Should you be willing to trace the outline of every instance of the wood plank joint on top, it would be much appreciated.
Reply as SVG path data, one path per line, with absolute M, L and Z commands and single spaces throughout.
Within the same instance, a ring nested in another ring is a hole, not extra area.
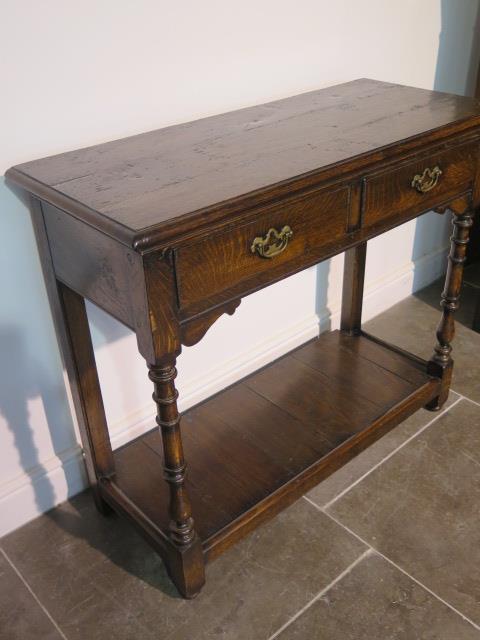
M 41 198 L 141 252 L 160 247 L 178 236 L 193 233 L 200 227 L 220 223 L 260 204 L 274 201 L 295 190 L 306 189 L 366 168 L 429 144 L 477 132 L 480 125 L 480 102 L 469 98 L 365 79 L 361 79 L 257 106 L 242 109 L 19 165 L 7 171 L 7 177 Z

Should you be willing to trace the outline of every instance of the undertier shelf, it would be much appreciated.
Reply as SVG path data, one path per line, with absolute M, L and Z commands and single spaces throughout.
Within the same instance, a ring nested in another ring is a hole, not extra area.
M 230 544 L 230 539 L 238 538 L 279 511 L 438 394 L 439 380 L 426 375 L 426 363 L 364 335 L 348 336 L 336 331 L 320 336 L 188 411 L 182 417 L 181 428 L 188 469 L 186 484 L 192 505 L 195 527 L 207 556 L 213 557 Z M 162 443 L 156 428 L 115 451 L 116 475 L 110 482 L 136 506 L 156 528 L 166 531 L 168 527 L 168 488 L 162 474 Z

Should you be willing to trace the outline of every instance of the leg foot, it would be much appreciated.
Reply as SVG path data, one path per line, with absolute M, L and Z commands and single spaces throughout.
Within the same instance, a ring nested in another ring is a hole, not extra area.
M 429 362 L 428 369 L 429 373 L 435 377 L 441 378 L 441 384 L 440 393 L 427 404 L 425 408 L 430 411 L 439 411 L 448 399 L 453 369 L 453 360 L 450 359 L 448 364 L 445 367 L 437 366 L 433 362 Z
M 437 396 L 431 400 L 426 406 L 425 404 L 425 409 L 426 409 L 432 412 L 437 412 L 441 410 L 445 402 L 445 399 L 442 403 L 440 396 Z
M 91 488 L 93 499 L 98 512 L 102 515 L 106 517 L 113 515 L 114 511 L 110 505 L 105 501 L 101 495 L 97 485 L 91 486 Z
M 201 543 L 195 531 L 190 501 L 185 484 L 187 465 L 184 457 L 177 403 L 178 394 L 174 382 L 176 373 L 174 357 L 157 364 L 149 364 L 149 378 L 154 384 L 153 398 L 157 406 L 157 422 L 162 438 L 164 458 L 164 477 L 169 486 L 170 499 L 169 504 L 169 527 L 168 531 L 169 545 L 166 564 L 169 575 L 183 597 L 192 598 L 196 596 L 205 582 L 204 567 L 205 563 Z
M 199 539 L 196 536 L 192 543 L 187 547 L 173 549 L 166 564 L 167 571 L 172 581 L 178 590 L 181 596 L 187 599 L 193 599 L 198 595 L 205 583 L 205 563 L 201 544 Z

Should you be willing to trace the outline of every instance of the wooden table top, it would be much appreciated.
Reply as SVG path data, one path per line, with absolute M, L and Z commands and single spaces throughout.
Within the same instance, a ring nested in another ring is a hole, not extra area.
M 246 194 L 257 198 L 266 197 L 294 178 L 324 179 L 332 168 L 345 171 L 388 157 L 393 145 L 419 146 L 423 135 L 437 131 L 438 139 L 480 125 L 480 102 L 473 99 L 366 79 L 362 79 L 265 104 L 166 128 L 22 164 L 10 170 L 6 175 L 40 197 L 76 215 L 111 235 L 139 236 L 154 229 L 158 232 L 193 216 L 198 216 L 220 208 L 235 207 Z

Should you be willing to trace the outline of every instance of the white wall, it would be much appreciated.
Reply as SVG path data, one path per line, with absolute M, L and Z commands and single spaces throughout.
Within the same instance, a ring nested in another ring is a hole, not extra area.
M 464 92 L 471 88 L 478 48 L 471 45 L 477 20 L 477 0 L 401 0 L 301 0 L 297 2 L 273 0 L 214 1 L 173 3 L 162 0 L 5 1 L 0 4 L 0 59 L 3 94 L 0 103 L 0 174 L 13 164 L 60 152 L 365 76 L 427 88 Z M 0 186 L 0 222 L 2 226 L 0 354 L 0 533 L 5 533 L 84 487 L 84 475 L 61 366 L 27 209 L 3 182 Z M 320 316 L 322 327 L 334 326 L 338 319 L 342 257 L 245 299 L 235 316 L 222 318 L 199 345 L 181 354 L 179 383 L 183 408 L 315 334 Z M 367 273 L 366 316 L 375 314 L 438 276 L 444 268 L 445 221 L 431 214 L 391 232 L 388 254 L 385 237 L 371 242 Z M 90 316 L 113 441 L 117 445 L 151 424 L 152 406 L 144 363 L 137 354 L 132 334 L 91 306 Z

